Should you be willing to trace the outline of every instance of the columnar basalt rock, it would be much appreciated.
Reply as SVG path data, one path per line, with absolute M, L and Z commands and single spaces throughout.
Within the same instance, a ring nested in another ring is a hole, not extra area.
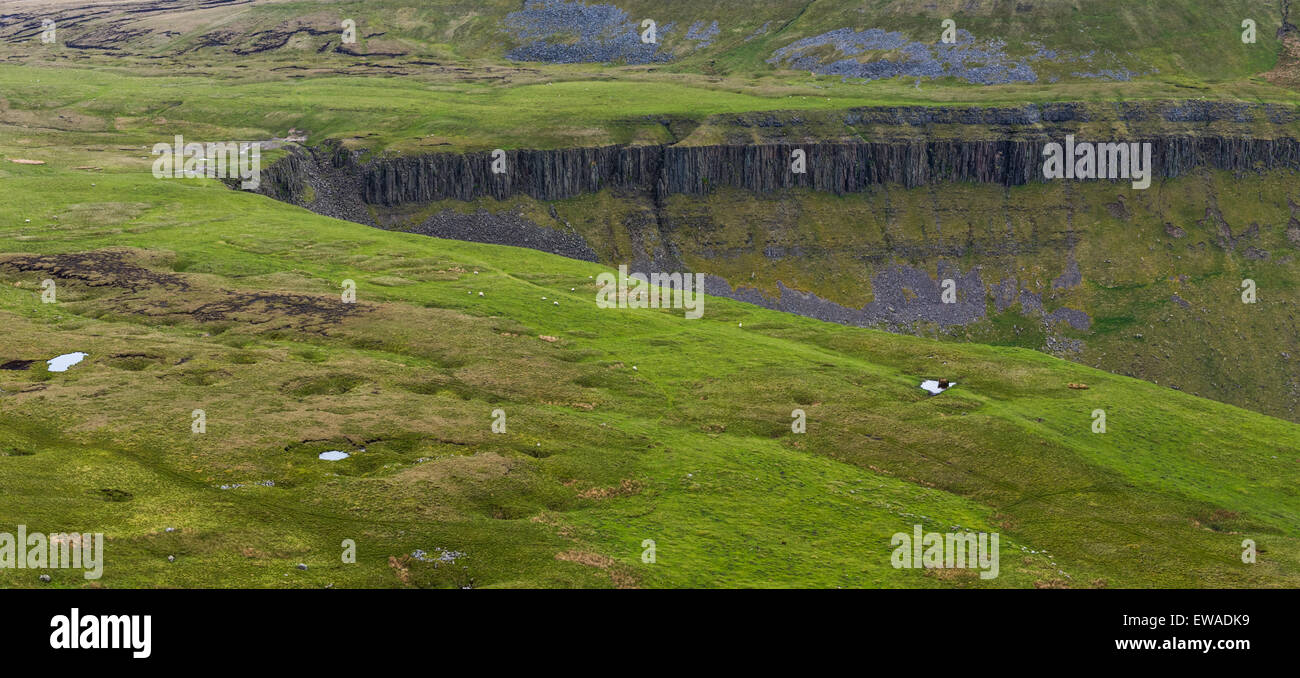
M 544 200 L 561 199 L 614 187 L 654 187 L 663 159 L 662 146 L 627 147 L 610 146 L 605 147 L 546 150 L 512 150 L 505 153 L 505 172 L 493 173 L 493 158 L 490 153 L 438 154 L 373 161 L 365 170 L 361 191 L 365 203 L 389 206 L 449 199 L 470 200 L 484 195 L 500 199 L 521 194 Z
M 645 146 L 507 151 L 507 173 L 493 174 L 488 153 L 442 154 L 374 161 L 363 172 L 362 198 L 366 203 L 390 206 L 450 199 L 470 200 L 484 195 L 501 199 L 520 194 L 543 200 L 563 199 L 608 188 L 625 188 L 671 194 L 702 195 L 717 187 L 741 188 L 761 193 L 797 187 L 841 194 L 861 191 L 872 185 L 891 183 L 909 187 L 948 182 L 971 182 L 1019 185 L 1044 180 L 1041 173 L 1044 138 L 1040 140 L 989 140 L 693 146 Z M 1173 179 L 1199 167 L 1236 171 L 1300 167 L 1300 142 L 1290 138 L 1270 139 L 1181 135 L 1130 140 L 1139 143 L 1151 143 L 1155 176 Z M 790 160 L 795 149 L 806 152 L 807 173 L 793 173 Z
M 948 182 L 976 182 L 1014 186 L 1042 180 L 1043 145 L 1057 138 L 1045 135 L 1038 139 L 885 141 L 881 142 L 692 146 L 615 146 L 545 150 L 511 150 L 505 152 L 506 172 L 493 173 L 491 153 L 441 154 L 374 159 L 360 165 L 346 152 L 293 153 L 270 168 L 264 176 L 264 193 L 282 200 L 300 203 L 302 184 L 341 174 L 353 178 L 362 203 L 389 207 L 450 199 L 469 200 L 484 196 L 500 199 L 522 194 L 541 200 L 558 200 L 612 188 L 651 192 L 660 197 L 677 194 L 702 195 L 721 187 L 740 188 L 762 193 L 797 187 L 840 194 L 859 192 L 875 184 L 897 184 L 909 187 Z M 1290 137 L 1268 138 L 1178 135 L 1125 139 L 1129 142 L 1151 143 L 1154 177 L 1174 178 L 1201 167 L 1232 171 L 1300 169 L 1300 141 Z M 792 153 L 800 149 L 807 155 L 807 173 L 791 171 Z

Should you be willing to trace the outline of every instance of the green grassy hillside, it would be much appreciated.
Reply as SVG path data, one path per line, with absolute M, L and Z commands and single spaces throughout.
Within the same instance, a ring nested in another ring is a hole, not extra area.
M 932 43 L 939 41 L 944 18 L 981 41 L 1002 40 L 1009 57 L 1021 58 L 1035 54 L 1039 45 L 1060 54 L 1045 66 L 1045 75 L 1067 76 L 1079 70 L 1068 57 L 1088 57 L 1078 63 L 1099 68 L 1159 72 L 1170 78 L 1223 80 L 1269 69 L 1276 55 L 1283 8 L 1270 0 L 1230 0 L 1209 5 L 1189 0 L 1137 3 L 1114 0 L 1041 0 L 1031 3 L 963 2 L 948 0 L 920 5 L 909 0 L 879 0 L 864 3 L 794 0 L 721 0 L 705 3 L 676 0 L 618 0 L 606 3 L 559 0 L 285 0 L 166 2 L 154 0 L 121 0 L 97 3 L 97 12 L 82 11 L 79 3 L 62 0 L 33 0 L 13 9 L 3 35 L 17 41 L 39 34 L 41 18 L 63 19 L 75 50 L 149 57 L 228 58 L 251 55 L 296 62 L 319 50 L 328 66 L 348 62 L 332 56 L 421 57 L 447 60 L 501 59 L 537 38 L 568 44 L 611 38 L 600 30 L 619 32 L 648 18 L 658 23 L 662 54 L 673 67 L 722 74 L 766 71 L 773 51 L 797 41 L 841 29 L 896 31 L 917 42 Z M 343 44 L 339 32 L 343 18 L 357 22 L 357 44 Z M 1241 40 L 1245 18 L 1257 23 L 1257 40 L 1249 49 Z M 1240 50 L 1206 48 L 1219 41 L 1236 43 Z
M 6 200 L 0 208 L 1 359 L 38 361 L 29 369 L 0 372 L 0 483 L 7 489 L 0 524 L 108 533 L 104 586 L 1066 586 L 1296 586 L 1300 581 L 1299 426 L 1018 348 L 961 345 L 840 327 L 710 297 L 700 321 L 675 312 L 598 309 L 593 278 L 603 267 L 518 249 L 444 241 L 334 221 L 204 180 L 159 181 L 139 172 L 90 173 L 56 165 L 5 167 Z M 889 538 L 915 524 L 999 531 L 1004 539 L 998 579 L 891 568 Z M 50 374 L 39 361 L 74 350 L 90 356 L 66 372 Z M 959 386 L 934 398 L 916 388 L 922 377 L 954 378 Z M 453 567 L 405 557 L 416 550 L 459 552 Z M 1256 539 L 1263 553 L 1254 566 L 1240 560 L 1242 539 Z M 4 585 L 37 586 L 33 572 L 4 570 Z M 345 306 L 338 295 L 343 279 L 357 281 L 358 304 Z M 57 281 L 58 304 L 40 303 L 41 280 Z M 357 541 L 358 564 L 340 563 L 343 539 Z M 791 432 L 792 410 L 807 411 L 808 433 Z M 58 571 L 54 586 L 85 586 L 75 572 Z M 191 433 L 192 410 L 206 412 L 206 434 Z M 1090 430 L 1095 409 L 1107 411 L 1108 432 Z M 315 458 L 329 448 L 354 454 L 340 463 Z M 645 539 L 656 541 L 656 563 L 640 561 Z M 496 408 L 507 414 L 507 433 L 490 430 Z
M 652 59 L 543 64 L 528 55 L 569 53 L 593 39 L 569 28 L 528 35 L 519 0 L 194 2 L 35 0 L 4 8 L 0 37 L 0 530 L 105 532 L 105 576 L 89 582 L 77 572 L 0 569 L 0 586 L 109 587 L 1300 587 L 1300 425 L 1259 412 L 1294 417 L 1295 343 L 1297 196 L 1292 174 L 1200 172 L 1122 197 L 1104 185 L 884 187 L 852 196 L 741 193 L 651 200 L 609 191 L 548 203 L 524 199 L 404 206 L 407 219 L 447 209 L 506 211 L 584 236 L 604 263 L 414 235 L 391 213 L 385 230 L 327 218 L 210 180 L 153 179 L 150 148 L 180 133 L 189 141 L 268 140 L 304 130 L 310 146 L 332 139 L 373 154 L 606 145 L 754 143 L 793 133 L 816 139 L 866 138 L 840 116 L 849 107 L 1200 99 L 1297 104 L 1277 35 L 1282 10 L 1267 0 L 956 2 L 617 1 L 617 8 L 565 6 L 622 22 L 653 15 L 664 31 Z M 848 327 L 711 297 L 698 321 L 673 311 L 599 309 L 595 276 L 658 250 L 672 249 L 688 267 L 772 294 L 779 281 L 851 307 L 877 298 L 872 272 L 900 264 L 936 272 L 940 262 L 1037 285 L 1046 308 L 1084 308 L 1094 321 L 1088 334 L 1062 328 L 1053 340 L 1086 340 L 1072 363 L 1042 352 L 1048 331 L 1015 310 L 957 330 L 916 327 L 922 338 Z M 984 581 L 972 570 L 894 569 L 890 538 L 917 525 L 936 532 L 975 530 L 1001 533 L 1000 577 Z M 832 73 L 886 62 L 908 73 L 934 55 L 942 18 L 958 22 L 965 76 L 844 78 Z M 1244 276 L 1258 280 L 1259 305 L 1230 304 Z M 1071 255 L 1086 272 L 1083 284 L 1053 287 Z M 79 350 L 89 355 L 65 372 L 49 372 L 45 360 Z M 942 376 L 958 386 L 932 398 L 918 384 Z M 358 44 L 339 44 L 341 19 L 357 21 Z M 781 122 L 781 131 L 736 120 L 742 112 Z M 1258 20 L 1258 42 L 1241 43 L 1241 20 Z M 59 39 L 41 44 L 41 19 L 57 20 Z M 1245 539 L 1258 544 L 1258 563 L 1241 561 Z M 356 564 L 342 562 L 345 539 L 356 543 Z M 55 282 L 56 303 L 41 302 L 46 279 Z M 791 430 L 796 409 L 807 415 L 807 432 Z M 1184 120 L 1177 133 L 1217 133 Z M 998 129 L 938 130 L 982 137 Z M 969 60 L 986 48 L 989 72 Z M 340 295 L 354 281 L 356 304 Z
M 357 147 L 438 150 L 641 143 L 675 140 L 668 120 L 739 111 L 837 109 L 858 105 L 1022 104 L 1026 102 L 1206 97 L 1252 101 L 1294 101 L 1294 94 L 1262 77 L 1278 65 L 1282 9 L 1269 0 L 1236 0 L 1209 5 L 1191 0 L 1139 3 L 1112 0 L 1057 0 L 1028 3 L 937 3 L 924 7 L 898 0 L 867 3 L 770 1 L 699 2 L 627 0 L 611 5 L 557 2 L 546 6 L 570 8 L 538 33 L 525 33 L 513 16 L 533 3 L 390 0 L 166 3 L 150 0 L 99 3 L 97 12 L 79 11 L 75 2 L 34 0 L 0 22 L 0 55 L 7 64 L 58 66 L 58 70 L 7 71 L 0 89 L 0 111 L 12 120 L 23 110 L 58 119 L 58 124 L 169 134 L 177 120 L 245 134 L 282 134 L 291 126 L 319 137 L 356 137 Z M 990 68 L 996 84 L 974 82 L 941 70 L 932 77 L 842 78 L 833 71 L 774 56 L 801 41 L 840 31 L 897 33 L 895 50 L 809 45 L 797 53 L 820 64 L 888 62 L 907 66 L 942 53 L 940 20 L 951 17 L 971 38 L 962 68 Z M 665 60 L 641 65 L 624 59 L 558 64 L 530 60 L 514 51 L 536 39 L 557 45 L 599 44 L 602 33 L 584 37 L 570 14 L 579 10 L 632 23 L 653 15 L 666 30 L 659 48 Z M 60 27 L 52 44 L 40 42 L 41 22 L 50 17 Z M 358 43 L 341 45 L 343 18 L 357 22 Z M 1243 18 L 1257 21 L 1256 43 L 1241 42 Z M 1018 65 L 1031 69 L 1034 78 L 1003 77 Z M 708 33 L 717 20 L 716 36 L 688 41 L 687 32 Z

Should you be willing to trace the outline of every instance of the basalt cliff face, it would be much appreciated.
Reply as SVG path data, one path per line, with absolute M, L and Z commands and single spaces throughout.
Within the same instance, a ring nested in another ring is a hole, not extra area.
M 1150 143 L 1153 179 L 1175 178 L 1199 168 L 1235 171 L 1300 167 L 1300 144 L 1292 134 L 1298 113 L 1281 106 L 1171 103 L 1156 109 L 1119 105 L 1104 113 L 1070 104 L 1014 109 L 940 109 L 918 108 L 858 109 L 843 114 L 844 125 L 872 133 L 869 138 L 852 141 L 793 142 L 788 137 L 800 136 L 798 115 L 792 121 L 743 115 L 727 122 L 731 131 L 756 126 L 783 131 L 781 141 L 738 144 L 625 146 L 437 154 L 358 161 L 335 145 L 322 153 L 293 156 L 269 171 L 268 194 L 300 202 L 306 161 L 316 163 L 315 173 L 347 174 L 363 204 L 389 207 L 453 199 L 466 201 L 481 197 L 504 199 L 519 195 L 550 201 L 611 189 L 643 191 L 661 198 L 675 194 L 703 195 L 719 188 L 738 188 L 762 193 L 798 187 L 844 195 L 887 183 L 910 187 L 949 182 L 975 182 L 1015 186 L 1043 180 L 1044 145 L 1078 135 L 1080 141 Z M 961 136 L 962 126 L 976 130 L 975 139 Z M 797 154 L 802 154 L 802 168 L 796 171 Z
M 1153 105 L 1090 107 L 1076 104 L 1008 109 L 896 108 L 847 110 L 831 122 L 851 132 L 828 140 L 810 140 L 809 129 L 825 130 L 827 121 L 804 114 L 744 114 L 709 121 L 727 143 L 505 151 L 505 174 L 492 173 L 492 152 L 368 158 L 335 144 L 297 150 L 263 172 L 263 193 L 322 213 L 366 224 L 451 238 L 520 246 L 641 270 L 706 272 L 708 292 L 823 320 L 947 338 L 1026 347 L 1291 419 L 1300 419 L 1300 361 L 1296 303 L 1300 302 L 1300 178 L 1300 116 L 1292 109 L 1265 105 L 1171 102 Z M 1129 181 L 1059 181 L 1042 179 L 1043 146 L 1069 135 L 1080 140 L 1152 144 L 1151 189 L 1135 190 Z M 1243 304 L 1240 286 L 1248 278 L 1268 292 L 1258 304 Z M 805 153 L 807 174 L 791 172 L 792 152 Z
M 778 144 L 755 146 L 649 146 L 505 151 L 505 171 L 494 175 L 490 153 L 444 154 L 376 161 L 364 168 L 361 198 L 367 204 L 394 206 L 450 199 L 469 200 L 480 197 L 503 199 L 523 194 L 540 200 L 558 200 L 608 189 L 632 189 L 661 195 L 703 195 L 717 188 L 741 188 L 759 193 L 800 187 L 838 194 L 860 192 L 869 186 L 892 183 L 910 187 L 949 182 L 973 182 L 1016 185 L 1042 180 L 1043 149 L 1048 140 L 1006 140 Z M 1151 143 L 1154 178 L 1174 178 L 1200 167 L 1235 171 L 1259 168 L 1300 168 L 1300 144 L 1294 139 L 1257 139 L 1219 136 L 1135 138 L 1135 143 Z M 792 171 L 798 152 L 804 153 L 805 171 Z

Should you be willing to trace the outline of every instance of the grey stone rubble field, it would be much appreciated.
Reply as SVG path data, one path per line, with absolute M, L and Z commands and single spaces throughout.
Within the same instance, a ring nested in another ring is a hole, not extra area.
M 597 255 L 579 234 L 571 230 L 560 230 L 540 225 L 518 215 L 510 213 L 493 213 L 480 209 L 467 215 L 451 210 L 444 210 L 431 216 L 417 226 L 406 231 L 435 237 L 493 244 L 519 246 L 586 261 L 597 261 Z
M 858 31 L 842 28 L 791 43 L 775 51 L 768 63 L 825 75 L 837 75 L 847 79 L 875 80 L 902 76 L 925 78 L 953 77 L 979 84 L 996 84 L 1037 81 L 1038 77 L 1028 63 L 1034 56 L 1015 59 L 1006 54 L 1004 42 L 995 40 L 979 43 L 969 31 L 957 30 L 957 42 L 950 44 L 938 42 L 932 44 L 913 41 L 901 33 L 875 28 Z M 846 57 L 829 63 L 807 53 L 826 46 L 833 47 L 837 53 Z M 897 59 L 883 58 L 861 62 L 856 57 L 872 50 L 899 54 Z
M 1092 63 L 1096 53 L 1067 54 L 1032 41 L 1025 44 L 1035 52 L 1016 58 L 1006 52 L 1006 42 L 1000 39 L 978 40 L 969 31 L 958 29 L 955 43 L 914 41 L 901 33 L 878 28 L 858 30 L 845 27 L 796 41 L 774 51 L 767 62 L 776 66 L 851 79 L 874 80 L 898 77 L 927 78 L 953 77 L 977 84 L 999 84 L 1037 81 L 1039 77 L 1030 64 L 1034 62 L 1067 63 Z M 693 21 L 674 50 L 664 46 L 674 33 L 676 24 L 668 17 L 661 17 L 656 43 L 648 44 L 641 41 L 641 20 L 612 4 L 588 4 L 572 0 L 530 0 L 523 8 L 505 16 L 505 33 L 521 44 L 506 52 L 509 60 L 551 63 L 620 63 L 640 65 L 672 61 L 678 55 L 711 47 L 722 32 L 718 22 Z M 1140 74 L 1124 67 L 1072 72 L 1072 77 L 1129 80 Z M 770 20 L 744 38 L 745 43 L 769 32 Z M 829 61 L 818 55 L 824 47 L 833 47 L 838 58 Z M 871 52 L 882 52 L 879 59 L 862 59 Z
M 507 52 L 507 58 L 518 61 L 534 61 L 550 63 L 610 63 L 619 62 L 636 65 L 667 62 L 673 59 L 672 54 L 661 50 L 662 39 L 671 35 L 675 27 L 672 22 L 656 26 L 656 42 L 647 44 L 641 41 L 641 19 L 634 19 L 617 6 L 605 4 L 590 5 L 564 0 L 531 0 L 523 9 L 506 16 L 505 26 L 515 39 L 529 42 Z
M 767 63 L 824 75 L 838 75 L 844 79 L 875 80 L 898 77 L 921 78 L 953 77 L 973 83 L 986 85 L 1037 81 L 1039 76 L 1030 64 L 1034 62 L 1067 63 L 1091 63 L 1096 53 L 1066 54 L 1032 41 L 1026 44 L 1036 52 L 1017 58 L 1007 55 L 1005 41 L 995 39 L 980 42 L 968 31 L 958 29 L 956 43 L 927 43 L 910 40 L 902 33 L 873 28 L 860 31 L 843 28 L 796 41 L 775 51 Z M 1073 77 L 1129 80 L 1140 74 L 1123 67 L 1088 72 L 1073 72 Z M 837 55 L 845 57 L 829 61 L 813 54 L 827 46 L 834 48 Z M 862 55 L 871 52 L 883 52 L 879 59 L 861 60 Z
M 1101 69 L 1095 72 L 1075 72 L 1070 75 L 1075 77 L 1105 79 L 1115 81 L 1127 82 L 1144 74 L 1132 71 L 1126 68 L 1118 69 Z
M 459 559 L 466 556 L 463 552 L 447 550 L 439 548 L 435 548 L 431 552 L 427 552 L 421 549 L 416 550 L 410 554 L 412 558 L 418 561 L 439 564 L 453 564 Z
M 719 23 L 716 20 L 706 27 L 703 21 L 697 21 L 690 26 L 686 35 L 686 39 L 696 41 L 695 49 L 703 49 L 709 47 L 720 33 Z

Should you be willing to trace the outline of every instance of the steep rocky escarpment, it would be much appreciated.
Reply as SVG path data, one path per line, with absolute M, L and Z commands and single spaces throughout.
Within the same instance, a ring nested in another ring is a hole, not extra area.
M 805 121 L 801 115 L 753 114 L 730 117 L 723 126 L 731 133 L 753 127 L 763 128 L 755 143 L 652 145 L 538 150 L 524 149 L 374 158 L 363 161 L 337 147 L 291 158 L 269 172 L 267 193 L 282 199 L 298 195 L 322 174 L 343 175 L 355 186 L 360 203 L 389 207 L 448 199 L 505 198 L 522 195 L 541 200 L 559 200 L 607 189 L 636 190 L 662 197 L 679 194 L 702 195 L 719 188 L 740 188 L 761 193 L 797 187 L 840 194 L 858 192 L 875 185 L 898 184 L 909 187 L 948 182 L 977 182 L 1013 186 L 1043 181 L 1043 147 L 1072 135 L 1083 141 L 1150 144 L 1152 178 L 1175 178 L 1198 168 L 1242 171 L 1300 167 L 1299 114 L 1288 107 L 1234 103 L 1166 102 L 1156 105 L 1119 104 L 1101 109 L 1076 103 L 1012 108 L 948 108 L 902 107 L 851 110 L 838 115 L 842 140 L 809 140 L 809 134 L 822 132 L 829 121 Z M 803 167 L 796 171 L 797 154 L 803 155 Z
M 1294 268 L 1300 242 L 1300 155 L 1295 112 L 1285 107 L 1175 101 L 1147 107 L 1066 105 L 1009 109 L 863 109 L 840 113 L 861 141 L 804 142 L 806 129 L 825 123 L 800 115 L 737 115 L 707 124 L 763 131 L 765 143 L 508 151 L 506 175 L 491 174 L 491 153 L 374 158 L 334 145 L 297 151 L 264 172 L 263 190 L 274 197 L 353 221 L 436 236 L 526 247 L 648 271 L 706 272 L 708 292 L 823 320 L 947 338 L 1032 348 L 1286 418 L 1300 419 L 1300 356 L 1293 348 L 1300 332 L 1293 306 L 1300 301 L 1300 276 Z M 1148 190 L 1134 190 L 1128 181 L 1042 181 L 1041 148 L 1069 134 L 1093 140 L 1150 141 L 1156 180 Z M 1250 278 L 1264 289 L 1259 304 L 1242 304 L 1240 284 Z M 808 155 L 807 175 L 789 173 L 790 153 L 799 148 Z M 945 285 L 955 290 L 955 299 L 944 300 Z
M 362 203 L 389 207 L 448 199 L 469 200 L 480 197 L 504 199 L 522 194 L 540 200 L 559 200 L 612 188 L 636 190 L 660 195 L 702 195 L 718 188 L 740 188 L 761 193 L 790 188 L 806 188 L 838 194 L 859 192 L 872 185 L 897 184 L 909 187 L 948 182 L 975 182 L 1017 186 L 1042 180 L 1043 146 L 1053 140 L 1045 136 L 1035 140 L 1000 140 L 777 144 L 754 146 L 624 146 L 547 150 L 514 150 L 504 153 L 506 171 L 494 174 L 491 153 L 443 154 L 376 160 L 360 168 L 359 192 Z M 1153 178 L 1175 178 L 1199 167 L 1235 171 L 1300 167 L 1300 142 L 1292 138 L 1254 138 L 1211 135 L 1135 138 L 1127 143 L 1151 143 Z M 805 154 L 806 172 L 791 171 L 798 151 Z M 281 182 L 276 190 L 289 193 Z

